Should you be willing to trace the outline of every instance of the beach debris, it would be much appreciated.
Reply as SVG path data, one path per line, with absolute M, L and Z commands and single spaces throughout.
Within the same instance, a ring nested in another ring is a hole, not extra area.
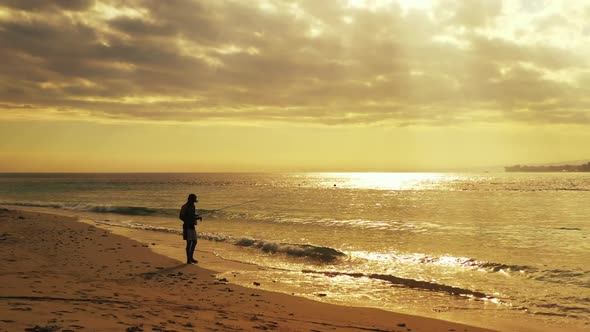
M 258 286 L 262 285 L 258 282 L 253 282 L 253 285 Z
M 328 295 L 325 293 L 318 293 L 317 296 L 320 297 L 325 297 Z
M 406 324 L 404 323 L 398 323 L 397 326 L 400 327 L 406 327 Z
M 218 279 L 219 282 L 223 282 L 227 283 L 229 281 L 225 278 Z
M 126 329 L 126 332 L 143 332 L 144 330 L 139 326 L 131 326 Z
M 215 285 L 225 285 L 228 283 L 221 281 L 216 281 L 211 284 Z

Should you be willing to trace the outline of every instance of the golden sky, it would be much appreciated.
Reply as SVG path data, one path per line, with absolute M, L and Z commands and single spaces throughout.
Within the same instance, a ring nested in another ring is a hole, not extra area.
M 429 171 L 510 164 L 590 159 L 590 2 L 566 0 L 323 0 L 132 0 L 128 1 L 56 0 L 1 0 L 0 9 L 0 171 Z

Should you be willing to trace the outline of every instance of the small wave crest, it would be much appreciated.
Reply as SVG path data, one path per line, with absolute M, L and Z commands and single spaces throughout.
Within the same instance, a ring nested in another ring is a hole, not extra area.
M 491 273 L 500 272 L 537 272 L 536 268 L 530 266 L 513 264 L 498 263 L 494 262 L 478 260 L 474 258 L 451 256 L 435 256 L 417 253 L 403 254 L 396 253 L 376 255 L 373 253 L 365 254 L 367 253 L 359 254 L 355 254 L 365 259 L 374 259 L 385 260 L 389 259 L 393 261 L 404 262 L 410 262 L 416 264 L 450 266 L 461 267 L 480 270 Z
M 451 257 L 447 256 L 439 257 L 425 256 L 420 258 L 420 263 L 431 264 L 439 264 L 446 265 L 450 264 L 464 266 L 462 267 L 472 268 L 494 273 L 495 272 L 534 272 L 538 269 L 524 265 L 508 264 L 485 261 L 481 261 L 472 258 L 456 257 Z
M 101 206 L 83 205 L 74 207 L 73 209 L 98 213 L 111 213 L 127 215 L 138 215 L 142 216 L 153 215 L 158 214 L 159 210 L 145 207 L 129 206 Z
M 136 215 L 140 216 L 161 215 L 170 215 L 171 210 L 145 207 L 139 206 L 126 206 L 104 205 L 83 204 L 73 203 L 47 203 L 25 202 L 0 202 L 3 205 L 9 205 L 31 207 L 52 208 L 85 212 L 118 214 L 125 215 Z
M 585 288 L 590 288 L 590 271 L 582 269 L 571 270 L 563 269 L 550 269 L 548 270 L 543 270 L 532 276 L 532 278 L 538 281 L 548 282 L 554 284 L 569 285 L 573 285 Z
M 63 204 L 55 203 L 44 203 L 24 202 L 3 202 L 0 202 L 0 205 L 11 205 L 15 206 L 34 207 L 39 207 L 58 208 L 63 208 Z
M 398 285 L 410 288 L 418 289 L 441 292 L 454 295 L 463 296 L 481 299 L 495 299 L 482 292 L 475 291 L 464 288 L 424 281 L 406 278 L 397 277 L 393 275 L 385 274 L 376 274 L 354 273 L 327 271 L 302 270 L 303 273 L 308 273 L 321 274 L 330 277 L 343 276 L 347 276 L 355 278 L 367 278 L 375 280 L 379 280 L 388 282 L 392 284 Z
M 120 227 L 150 231 L 178 234 L 182 234 L 181 230 L 158 226 L 154 226 L 142 224 L 125 224 L 108 220 L 92 220 L 97 223 L 110 226 Z
M 490 272 L 498 272 L 502 271 L 509 272 L 533 272 L 538 269 L 528 266 L 524 265 L 506 264 L 490 262 L 480 262 L 473 260 L 473 265 L 467 263 L 463 265 L 484 269 Z
M 281 253 L 295 257 L 304 257 L 325 262 L 332 262 L 341 257 L 347 256 L 346 254 L 334 248 L 302 244 L 292 244 L 278 243 L 270 241 L 257 240 L 248 238 L 243 238 L 236 241 L 234 244 L 245 247 L 252 247 L 260 249 L 265 252 L 274 253 Z

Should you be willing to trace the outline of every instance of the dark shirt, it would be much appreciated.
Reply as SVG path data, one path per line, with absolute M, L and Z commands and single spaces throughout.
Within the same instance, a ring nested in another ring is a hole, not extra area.
M 187 202 L 181 207 L 179 218 L 184 221 L 183 228 L 186 229 L 195 229 L 196 221 L 197 217 L 196 216 L 196 209 L 194 204 L 191 204 Z

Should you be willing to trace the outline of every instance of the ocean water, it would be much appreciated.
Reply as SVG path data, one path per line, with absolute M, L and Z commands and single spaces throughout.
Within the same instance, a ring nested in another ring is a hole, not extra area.
M 576 330 L 590 330 L 590 173 L 293 173 L 289 174 L 227 173 L 167 174 L 0 174 L 0 204 L 66 210 L 109 225 L 147 229 L 157 232 L 179 232 L 181 223 L 176 217 L 189 192 L 199 194 L 198 210 L 205 220 L 198 225 L 200 241 L 214 241 L 217 254 L 227 259 L 258 265 L 260 269 L 231 272 L 231 281 L 247 285 L 256 280 L 269 289 L 340 304 L 369 306 L 480 325 L 496 326 L 515 331 L 546 331 L 566 327 Z

